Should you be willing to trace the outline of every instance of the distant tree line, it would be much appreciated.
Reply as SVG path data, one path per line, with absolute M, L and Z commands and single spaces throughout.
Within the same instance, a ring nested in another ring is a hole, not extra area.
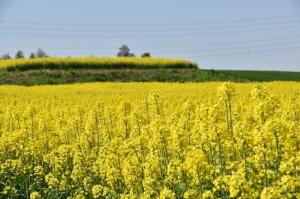
M 117 52 L 117 57 L 135 57 L 135 54 L 131 53 L 129 47 L 126 45 L 122 45 L 119 49 L 118 54 Z M 45 51 L 40 48 L 39 48 L 36 53 L 31 53 L 29 57 L 31 59 L 38 58 L 42 58 L 49 57 L 49 56 Z M 15 59 L 24 59 L 25 57 L 23 51 L 19 50 L 15 55 Z M 9 53 L 8 53 L 1 56 L 0 59 L 12 59 L 12 58 Z M 141 54 L 141 57 L 151 57 L 150 53 L 148 52 Z
M 119 52 L 117 53 L 117 57 L 135 57 L 135 54 L 131 53 L 129 47 L 127 45 L 123 45 L 119 48 Z M 143 57 L 151 57 L 150 53 L 148 52 L 144 53 L 140 56 Z
M 31 53 L 29 57 L 29 58 L 33 59 L 34 58 L 42 58 L 49 57 L 49 55 L 43 50 L 39 48 L 36 53 Z M 25 57 L 24 53 L 22 53 L 24 52 L 20 50 L 18 51 L 17 52 L 15 56 L 15 59 L 24 59 Z M 12 58 L 9 53 L 2 55 L 0 59 L 12 59 Z

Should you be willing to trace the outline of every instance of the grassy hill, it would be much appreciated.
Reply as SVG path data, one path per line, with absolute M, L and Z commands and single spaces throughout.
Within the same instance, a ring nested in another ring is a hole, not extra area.
M 198 69 L 196 64 L 184 60 L 172 59 L 146 58 L 93 58 L 55 58 L 20 60 L 0 60 L 0 84 L 34 85 L 53 84 L 61 84 L 81 82 L 153 82 L 196 82 L 219 81 L 251 82 L 272 81 L 300 81 L 300 72 L 257 71 L 244 71 L 222 70 L 204 70 Z
M 294 72 L 274 71 L 241 71 L 235 70 L 237 71 L 231 70 L 221 70 L 217 72 L 220 73 L 221 73 L 227 76 L 235 77 L 246 80 L 251 81 L 259 81 L 257 82 L 266 81 L 300 81 L 300 72 Z
M 219 81 L 249 82 L 272 81 L 300 81 L 300 72 L 278 72 L 242 71 L 216 71 L 192 69 L 150 69 L 146 70 L 138 69 L 115 69 L 109 70 L 105 69 L 97 70 L 86 69 L 74 70 L 48 70 L 43 70 L 13 71 L 0 71 L 0 84 L 34 85 L 53 84 L 63 84 L 81 82 L 153 82 L 151 81 L 160 82 L 196 82 Z

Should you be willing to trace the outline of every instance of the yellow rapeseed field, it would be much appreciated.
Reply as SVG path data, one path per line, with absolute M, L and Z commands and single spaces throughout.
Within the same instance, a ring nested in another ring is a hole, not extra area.
M 23 70 L 46 69 L 155 69 L 174 68 L 181 69 L 181 68 L 185 69 L 190 68 L 195 69 L 197 68 L 197 64 L 185 60 L 177 59 L 155 58 L 146 58 L 124 57 L 115 58 L 105 57 L 66 57 L 62 58 L 58 57 L 51 57 L 47 58 L 23 59 L 0 59 L 0 69 L 15 70 Z
M 183 84 L 171 83 L 101 83 L 70 85 L 22 87 L 14 86 L 0 86 L 0 198 L 163 198 L 167 199 L 178 198 L 261 198 L 265 199 L 288 198 L 300 198 L 300 83 L 273 82 L 244 84 L 220 83 Z

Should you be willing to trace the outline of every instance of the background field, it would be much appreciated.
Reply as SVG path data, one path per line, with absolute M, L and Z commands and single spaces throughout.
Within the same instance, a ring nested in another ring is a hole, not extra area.
M 9 71 L 18 71 L 37 70 L 41 69 L 46 70 L 53 70 L 58 69 L 62 70 L 75 69 L 154 69 L 175 68 L 180 69 L 197 68 L 197 65 L 191 62 L 185 60 L 175 59 L 153 58 L 143 58 L 127 57 L 125 58 L 121 57 L 117 58 L 93 57 L 67 57 L 65 58 L 51 57 L 49 58 L 21 59 L 0 60 L 0 68 L 5 69 Z
M 184 60 L 170 59 L 148 58 L 99 58 L 94 57 L 90 58 L 50 58 L 26 60 L 0 60 L 0 84 L 33 85 L 58 84 L 64 84 L 80 82 L 196 82 L 219 81 L 250 82 L 277 81 L 300 81 L 300 72 L 259 71 L 243 71 L 209 70 L 198 68 L 196 64 Z
M 33 101 L 32 97 L 41 99 L 54 98 L 76 97 L 77 98 L 94 97 L 108 104 L 117 104 L 121 101 L 127 99 L 128 97 L 136 102 L 148 97 L 151 92 L 156 92 L 160 93 L 162 97 L 170 101 L 175 98 L 183 101 L 191 97 L 205 100 L 213 100 L 218 90 L 218 88 L 222 83 L 217 82 L 197 83 L 117 83 L 119 82 L 112 83 L 106 82 L 104 83 L 85 83 L 81 84 L 59 85 L 33 86 L 28 87 L 22 86 L 15 86 L 11 85 L 5 86 L 4 85 L 0 86 L 0 95 L 4 97 L 12 97 L 21 99 L 26 98 Z M 264 83 L 239 83 L 235 84 L 236 91 L 239 97 L 247 99 L 251 95 L 249 91 L 259 85 L 267 87 L 274 95 L 285 96 L 299 94 L 300 88 L 300 84 L 295 82 L 269 82 Z M 112 101 L 111 99 L 117 99 Z

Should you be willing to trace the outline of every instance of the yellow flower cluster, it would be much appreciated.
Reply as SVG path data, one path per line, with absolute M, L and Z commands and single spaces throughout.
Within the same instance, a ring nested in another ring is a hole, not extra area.
M 300 83 L 289 83 L 276 82 L 259 84 L 205 83 L 200 84 L 158 83 L 102 83 L 30 87 L 0 86 L 0 198 L 168 198 L 273 198 L 300 198 L 300 104 Z
M 48 58 L 22 59 L 14 59 L 8 60 L 4 59 L 0 60 L 0 69 L 4 68 L 10 70 L 21 70 L 44 69 L 142 69 L 179 68 L 190 68 L 197 69 L 197 64 L 185 60 L 177 59 L 155 58 L 145 58 L 123 57 L 119 58 L 99 57 L 68 57 L 64 58 L 54 57 Z

